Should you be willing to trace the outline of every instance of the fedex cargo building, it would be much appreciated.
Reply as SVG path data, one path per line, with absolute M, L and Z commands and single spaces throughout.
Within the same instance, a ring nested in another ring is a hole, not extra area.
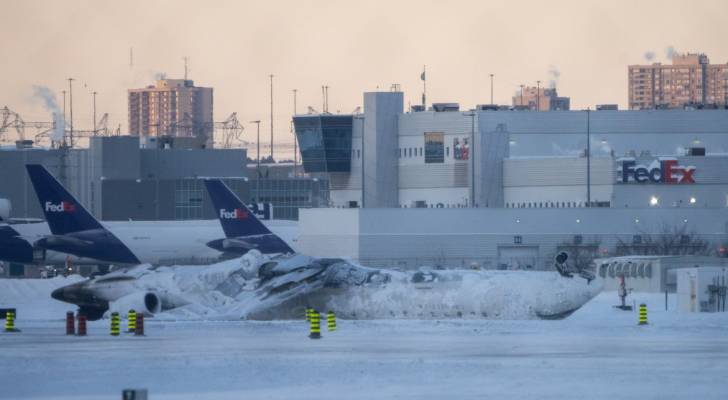
M 456 103 L 433 104 L 428 110 L 404 110 L 404 97 L 402 92 L 373 92 L 364 94 L 364 113 L 357 115 L 314 114 L 293 116 L 306 172 L 325 174 L 330 184 L 330 210 L 315 210 L 318 219 L 331 215 L 332 237 L 325 239 L 314 226 L 307 230 L 306 213 L 302 214 L 300 242 L 308 252 L 347 246 L 361 262 L 412 265 L 419 262 L 401 254 L 425 254 L 420 258 L 450 259 L 459 264 L 473 260 L 478 264 L 500 264 L 501 254 L 527 254 L 543 267 L 559 243 L 581 242 L 589 234 L 605 244 L 598 251 L 612 255 L 618 253 L 616 245 L 641 240 L 636 236 L 673 224 L 676 229 L 709 235 L 712 246 L 725 240 L 728 217 L 728 110 L 580 111 L 529 111 L 493 110 L 489 105 L 463 111 Z M 423 220 L 439 221 L 429 229 L 437 244 L 418 245 L 414 231 L 408 233 L 407 226 L 420 226 Z M 555 219 L 586 221 L 556 235 Z M 481 226 L 489 220 L 521 224 L 513 227 Z M 478 241 L 463 246 L 470 238 L 463 231 L 478 235 Z M 456 230 L 443 225 L 451 213 Z M 385 235 L 394 229 L 402 244 Z M 370 245 L 373 231 L 384 240 Z M 400 212 L 386 211 L 386 221 L 377 222 L 384 208 Z M 497 232 L 522 232 L 502 238 Z M 677 227 L 681 221 L 690 221 L 688 226 Z M 461 231 L 457 240 L 448 235 Z

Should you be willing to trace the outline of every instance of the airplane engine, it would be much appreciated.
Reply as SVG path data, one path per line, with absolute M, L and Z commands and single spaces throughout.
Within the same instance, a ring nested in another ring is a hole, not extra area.
M 109 304 L 109 312 L 118 312 L 119 314 L 124 315 L 130 310 L 134 310 L 137 312 L 144 312 L 144 314 L 149 316 L 161 312 L 162 302 L 159 296 L 152 292 L 136 292 L 120 298 L 117 300 Z

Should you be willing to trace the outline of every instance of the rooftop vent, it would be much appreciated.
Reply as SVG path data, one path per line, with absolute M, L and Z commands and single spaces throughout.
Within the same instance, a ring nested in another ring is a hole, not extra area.
M 459 103 L 434 103 L 433 102 L 432 107 L 435 112 L 455 112 L 459 111 Z
M 495 104 L 480 104 L 476 106 L 476 110 L 481 111 L 497 111 L 499 108 L 499 106 Z

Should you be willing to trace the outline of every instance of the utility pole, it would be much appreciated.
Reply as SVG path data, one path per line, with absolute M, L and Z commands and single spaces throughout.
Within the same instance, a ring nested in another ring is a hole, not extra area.
M 297 138 L 295 132 L 295 126 L 292 121 L 292 131 L 294 139 L 294 177 L 297 177 L 298 150 L 297 145 Z M 297 113 L 297 89 L 293 89 L 293 111 L 294 117 Z
M 536 111 L 540 111 L 540 80 L 537 80 L 537 106 Z
M 365 169 L 364 134 L 364 121 L 365 117 L 361 115 L 353 117 L 361 121 L 361 208 L 365 208 Z
M 494 97 L 493 84 L 494 74 L 491 73 L 490 76 L 490 104 L 493 105 L 494 103 Z
M 93 136 L 97 136 L 97 120 L 96 115 L 97 117 L 96 110 L 96 97 L 97 93 L 95 90 L 93 93 L 92 91 L 93 99 Z
M 69 145 L 71 147 L 73 147 L 73 112 L 72 91 L 72 84 L 73 78 L 68 78 L 69 84 L 69 97 L 70 119 L 70 124 Z
M 471 178 L 470 197 L 470 206 L 471 208 L 475 207 L 475 168 L 474 157 L 475 153 L 474 151 L 475 147 L 474 134 L 474 120 L 476 115 L 475 110 L 462 115 L 471 117 L 471 141 L 468 155 L 469 155 L 471 163 L 471 169 L 470 174 Z
M 270 154 L 271 162 L 273 162 L 274 150 L 273 146 L 274 144 L 273 131 L 274 133 L 273 114 L 273 80 L 274 74 L 269 74 L 270 80 L 270 147 Z
M 590 176 L 590 117 L 590 110 L 588 107 L 586 111 L 587 115 L 587 148 L 586 152 L 587 152 L 586 156 L 587 160 L 587 207 L 591 207 Z
M 62 131 L 61 146 L 65 148 L 66 146 L 66 136 L 65 134 L 67 117 L 66 112 L 66 90 L 62 90 L 63 98 L 63 124 Z
M 257 152 L 256 156 L 257 160 L 256 171 L 256 197 L 255 195 L 256 203 L 256 209 L 259 202 L 260 195 L 259 191 L 260 187 L 259 183 L 260 179 L 260 124 L 261 120 L 249 121 L 256 124 L 257 124 L 257 141 L 256 139 L 257 147 Z

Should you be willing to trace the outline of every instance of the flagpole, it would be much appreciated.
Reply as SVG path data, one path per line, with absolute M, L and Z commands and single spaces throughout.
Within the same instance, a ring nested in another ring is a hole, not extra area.
M 425 110 L 426 110 L 426 66 L 423 66 L 423 71 L 421 75 L 421 78 L 423 82 L 423 88 L 422 105 Z

